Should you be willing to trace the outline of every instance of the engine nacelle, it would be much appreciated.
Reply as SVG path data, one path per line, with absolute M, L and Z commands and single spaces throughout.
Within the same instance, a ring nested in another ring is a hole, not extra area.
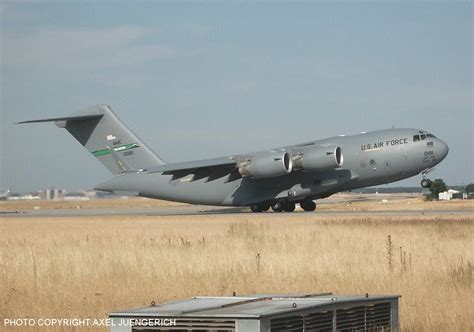
M 315 146 L 303 151 L 293 159 L 293 169 L 315 170 L 313 171 L 320 170 L 334 169 L 343 165 L 343 158 L 342 149 L 338 146 Z
M 293 168 L 292 161 L 291 157 L 288 152 L 270 152 L 266 154 L 259 155 L 244 163 L 239 166 L 239 173 L 243 176 L 249 176 L 255 178 L 268 178 L 280 176 L 287 174 L 291 172 Z

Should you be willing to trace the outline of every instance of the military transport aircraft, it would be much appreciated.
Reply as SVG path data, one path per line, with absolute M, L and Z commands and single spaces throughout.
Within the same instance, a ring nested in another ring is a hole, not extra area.
M 313 200 L 324 198 L 341 191 L 389 183 L 422 174 L 421 186 L 427 188 L 432 184 L 426 175 L 445 158 L 449 150 L 447 144 L 427 131 L 415 129 L 388 129 L 348 136 L 339 136 L 251 153 L 204 160 L 175 163 L 166 163 L 121 122 L 108 105 L 100 105 L 77 112 L 67 117 L 19 122 L 26 123 L 53 121 L 59 127 L 67 130 L 115 176 L 110 181 L 97 185 L 94 189 L 109 192 L 197 204 L 231 206 L 249 206 L 253 212 L 267 211 L 271 207 L 274 212 L 293 212 L 297 203 L 306 211 L 313 211 L 317 207 Z

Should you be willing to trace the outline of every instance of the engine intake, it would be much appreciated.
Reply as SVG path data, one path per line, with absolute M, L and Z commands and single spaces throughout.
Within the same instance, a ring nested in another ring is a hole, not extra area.
M 291 157 L 288 152 L 269 152 L 268 154 L 258 155 L 248 161 L 242 163 L 239 167 L 239 173 L 243 176 L 247 176 L 255 178 L 268 178 L 280 176 L 287 174 L 291 172 L 293 168 L 293 163 Z
M 293 169 L 316 170 L 323 170 L 332 169 L 343 166 L 343 156 L 342 149 L 338 146 L 318 146 L 314 147 L 311 147 L 297 155 L 293 160 Z

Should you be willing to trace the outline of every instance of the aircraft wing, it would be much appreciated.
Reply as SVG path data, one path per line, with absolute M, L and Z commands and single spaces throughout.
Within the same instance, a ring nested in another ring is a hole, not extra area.
M 223 158 L 218 158 L 194 161 L 187 162 L 171 163 L 148 168 L 147 173 L 162 173 L 166 175 L 173 175 L 173 180 L 185 177 L 192 174 L 193 175 L 190 181 L 194 181 L 205 177 L 207 182 L 229 175 L 229 179 L 226 181 L 232 181 L 241 177 L 236 167 L 239 162 L 232 157 L 221 157 Z
M 212 167 L 228 167 L 237 165 L 237 161 L 230 157 L 221 157 L 223 158 L 218 158 L 202 160 L 192 161 L 186 162 L 170 163 L 150 168 L 148 170 L 149 173 L 164 172 L 169 172 L 187 170 L 193 170 L 201 168 Z

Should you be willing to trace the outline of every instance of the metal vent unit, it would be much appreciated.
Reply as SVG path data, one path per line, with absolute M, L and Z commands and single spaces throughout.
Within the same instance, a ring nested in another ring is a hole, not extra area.
M 132 324 L 132 328 L 131 331 L 149 332 L 164 331 L 222 331 L 230 332 L 236 331 L 235 326 L 235 320 L 204 319 L 188 319 L 176 318 L 176 324 L 171 324 L 171 319 L 169 323 L 161 323 L 162 326 L 139 326 L 139 323 Z M 154 322 L 145 317 L 138 318 L 138 322 L 142 322 L 146 321 L 147 325 L 151 325 L 147 323 L 149 322 Z M 167 328 L 166 325 L 174 325 Z
M 279 295 L 272 294 L 236 297 L 196 297 L 186 300 L 153 305 L 149 307 L 126 310 L 109 314 L 111 322 L 110 332 L 129 332 L 140 331 L 144 332 L 169 331 L 219 331 L 224 332 L 235 331 L 239 332 L 288 331 L 398 331 L 398 296 L 349 296 L 326 294 L 301 294 Z

